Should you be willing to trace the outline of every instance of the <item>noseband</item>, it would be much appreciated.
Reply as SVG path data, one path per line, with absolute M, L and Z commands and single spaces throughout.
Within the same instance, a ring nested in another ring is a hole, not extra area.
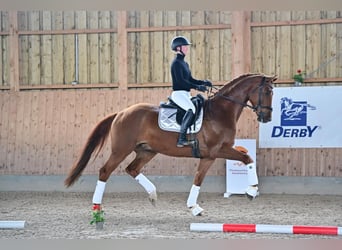
M 272 89 L 273 88 L 270 84 L 266 83 L 266 77 L 264 76 L 263 75 L 261 83 L 258 86 L 258 87 L 254 89 L 251 93 L 253 93 L 257 90 L 259 90 L 258 94 L 259 94 L 258 98 L 258 102 L 257 105 L 253 106 L 246 103 L 240 102 L 231 98 L 232 97 L 221 95 L 223 94 L 219 94 L 219 96 L 227 100 L 238 104 L 244 107 L 247 107 L 251 109 L 255 112 L 257 113 L 258 119 L 258 120 L 263 118 L 265 114 L 265 113 L 260 110 L 263 109 L 267 109 L 271 111 L 274 109 L 270 106 L 263 106 L 262 103 L 263 96 L 262 92 L 263 88 L 265 85 L 269 85 Z

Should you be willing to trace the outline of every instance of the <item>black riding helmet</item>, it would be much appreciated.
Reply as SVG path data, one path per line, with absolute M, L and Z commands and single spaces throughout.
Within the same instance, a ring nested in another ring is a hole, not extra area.
M 171 44 L 171 48 L 173 51 L 177 51 L 177 47 L 179 46 L 186 45 L 191 45 L 191 44 L 188 40 L 188 39 L 183 36 L 178 36 L 174 38 L 173 37 Z

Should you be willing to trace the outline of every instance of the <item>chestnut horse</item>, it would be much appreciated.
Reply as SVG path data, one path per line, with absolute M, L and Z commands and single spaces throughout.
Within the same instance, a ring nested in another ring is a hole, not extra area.
M 161 130 L 158 125 L 158 117 L 159 107 L 148 103 L 140 103 L 131 106 L 119 112 L 109 115 L 97 124 L 89 136 L 80 156 L 71 169 L 65 181 L 67 187 L 71 186 L 81 175 L 92 155 L 96 151 L 95 158 L 105 144 L 106 139 L 110 134 L 111 142 L 111 155 L 105 164 L 99 171 L 99 176 L 93 197 L 93 203 L 97 208 L 101 205 L 106 183 L 111 174 L 118 166 L 133 150 L 136 154 L 135 158 L 126 168 L 126 172 L 141 184 L 149 195 L 150 201 L 154 204 L 157 199 L 156 188 L 152 182 L 140 172 L 144 165 L 159 153 L 176 157 L 192 157 L 191 145 L 180 148 L 176 146 L 178 133 Z M 236 133 L 236 125 L 244 107 L 250 108 L 256 113 L 258 121 L 265 123 L 271 121 L 273 88 L 272 83 L 276 80 L 276 76 L 268 76 L 261 74 L 245 74 L 234 79 L 220 88 L 204 102 L 204 110 L 202 127 L 196 136 L 198 140 L 201 158 L 192 185 L 187 202 L 187 206 L 194 216 L 200 215 L 203 210 L 197 203 L 200 187 L 208 170 L 216 158 L 221 158 L 241 161 L 247 165 L 247 173 L 249 186 L 246 190 L 246 195 L 254 199 L 258 194 L 258 181 L 255 164 L 248 154 L 233 147 Z

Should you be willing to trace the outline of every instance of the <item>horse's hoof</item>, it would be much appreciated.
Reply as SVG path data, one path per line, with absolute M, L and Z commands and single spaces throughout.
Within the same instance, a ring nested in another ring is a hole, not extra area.
M 156 206 L 157 196 L 157 195 L 156 191 L 154 191 L 150 193 L 149 196 L 149 200 L 153 206 Z
M 194 206 L 190 207 L 191 211 L 193 216 L 201 216 L 203 211 L 205 210 L 203 209 L 197 204 Z
M 249 186 L 246 191 L 245 193 L 247 198 L 250 200 L 252 200 L 256 198 L 256 196 L 258 196 L 259 195 L 258 188 L 257 186 Z

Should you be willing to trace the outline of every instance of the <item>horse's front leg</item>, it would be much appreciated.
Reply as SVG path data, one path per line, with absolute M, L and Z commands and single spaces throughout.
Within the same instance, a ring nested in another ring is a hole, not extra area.
M 228 159 L 241 161 L 242 162 L 246 165 L 247 169 L 247 176 L 248 186 L 246 190 L 246 195 L 249 199 L 253 199 L 259 194 L 258 189 L 258 179 L 255 162 L 254 163 L 253 159 L 247 154 L 248 150 L 242 147 L 238 147 L 234 148 L 230 148 L 228 157 L 225 157 Z
M 208 170 L 213 163 L 215 159 L 202 158 L 199 163 L 196 174 L 195 173 L 193 184 L 190 191 L 187 202 L 187 207 L 191 209 L 191 211 L 194 216 L 200 216 L 203 210 L 197 203 L 197 200 L 199 195 L 200 187 Z

